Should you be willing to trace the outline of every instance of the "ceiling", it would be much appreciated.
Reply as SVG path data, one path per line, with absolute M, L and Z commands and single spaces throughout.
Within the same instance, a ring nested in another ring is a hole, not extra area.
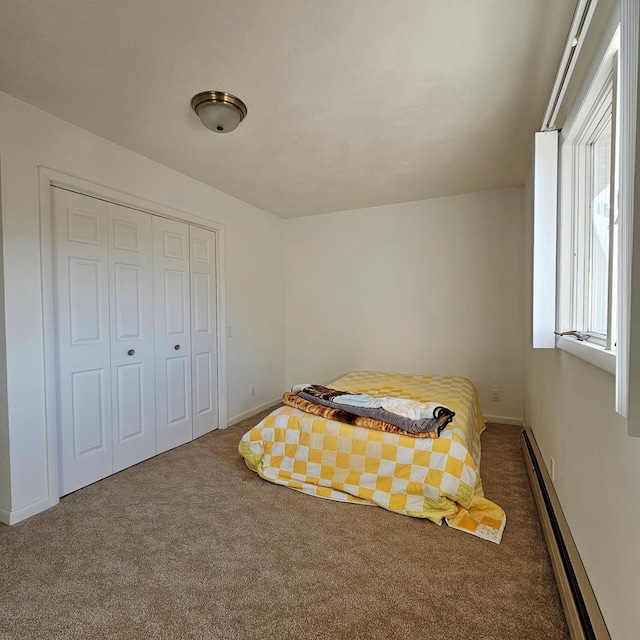
M 575 0 L 139 0 L 0 0 L 0 90 L 262 209 L 285 218 L 424 199 L 523 184 L 530 161 L 533 131 L 539 129 L 575 6 Z M 190 97 L 203 90 L 222 90 L 238 95 L 248 105 L 248 116 L 235 132 L 219 135 L 204 128 L 190 108 Z

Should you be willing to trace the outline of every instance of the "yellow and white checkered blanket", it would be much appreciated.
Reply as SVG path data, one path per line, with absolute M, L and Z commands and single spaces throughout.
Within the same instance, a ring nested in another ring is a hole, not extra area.
M 466 378 L 356 371 L 329 384 L 332 388 L 375 396 L 397 396 L 426 402 L 433 401 L 448 407 L 457 413 L 452 423 L 435 439 L 418 438 L 359 427 L 321 418 L 287 406 L 278 408 L 242 437 L 238 449 L 249 467 L 265 479 L 309 494 L 333 500 L 376 505 L 401 514 L 428 519 L 438 524 L 444 519 L 449 526 L 497 543 L 501 540 L 506 519 L 502 508 L 484 497 L 479 473 L 480 437 L 484 424 L 474 384 Z

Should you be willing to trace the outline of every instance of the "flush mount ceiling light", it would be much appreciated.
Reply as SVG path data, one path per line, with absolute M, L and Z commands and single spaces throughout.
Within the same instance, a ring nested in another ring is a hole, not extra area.
M 214 132 L 224 133 L 233 131 L 247 115 L 247 108 L 243 101 L 231 94 L 225 92 L 213 91 L 207 91 L 196 94 L 191 100 L 191 106 L 200 119 L 203 125 Z

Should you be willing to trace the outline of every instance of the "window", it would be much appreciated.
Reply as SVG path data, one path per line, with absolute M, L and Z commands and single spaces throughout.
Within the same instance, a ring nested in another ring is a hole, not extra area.
M 617 129 L 617 33 L 589 84 L 574 107 L 561 133 L 560 152 L 560 274 L 558 332 L 572 334 L 572 339 L 615 353 L 616 341 L 617 237 Z
M 629 419 L 629 435 L 640 436 L 640 332 L 636 318 L 640 317 L 640 289 L 635 285 L 640 279 L 640 261 L 631 261 L 640 248 L 640 225 L 633 225 L 633 218 L 639 219 L 637 185 L 639 156 L 637 152 L 638 75 L 640 32 L 640 6 L 636 0 L 620 0 L 619 7 L 615 4 L 582 87 L 564 123 L 557 123 L 562 101 L 586 32 L 595 3 L 580 0 L 567 41 L 541 131 L 536 134 L 536 153 L 534 157 L 532 348 L 561 348 L 615 375 L 617 413 Z M 560 153 L 544 153 L 543 136 L 560 131 Z M 558 199 L 549 196 L 549 180 L 557 189 Z M 557 244 L 557 252 L 554 256 L 548 248 Z M 558 333 L 572 333 L 571 337 L 554 335 Z M 560 214 L 556 225 L 556 210 Z

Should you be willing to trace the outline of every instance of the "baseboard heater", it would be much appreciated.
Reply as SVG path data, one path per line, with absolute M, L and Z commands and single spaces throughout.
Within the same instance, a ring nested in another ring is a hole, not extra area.
M 539 449 L 532 432 L 528 427 L 522 431 L 522 447 L 526 466 L 550 555 L 570 633 L 572 640 L 610 640 L 609 634 L 574 541 L 571 534 Z

